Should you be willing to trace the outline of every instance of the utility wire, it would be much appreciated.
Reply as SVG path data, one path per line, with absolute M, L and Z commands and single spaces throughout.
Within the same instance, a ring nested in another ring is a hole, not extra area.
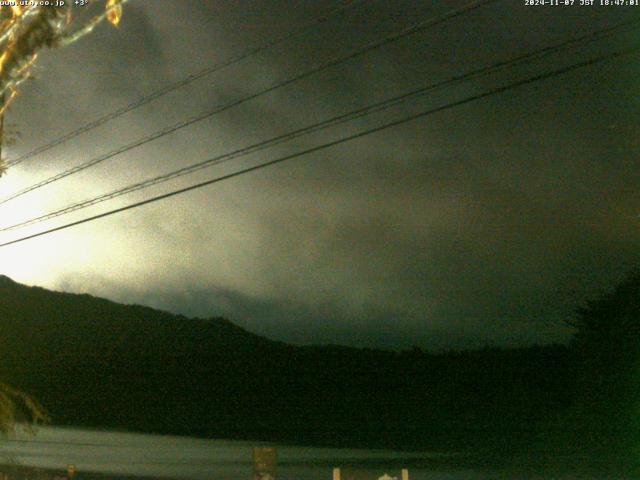
M 526 85 L 557 76 L 582 68 L 638 52 L 640 46 L 636 46 L 596 57 L 514 82 L 434 108 L 430 109 L 351 135 L 288 155 L 257 165 L 192 185 L 102 213 L 0 244 L 0 247 L 11 245 L 86 223 L 181 194 L 271 166 L 296 158 L 323 150 L 350 141 L 357 139 L 443 111 L 514 89 L 520 86 Z
M 167 135 L 176 131 L 257 98 L 339 64 L 362 55 L 368 52 L 435 25 L 442 23 L 493 2 L 497 0 L 478 0 L 458 9 L 453 10 L 439 17 L 421 22 L 377 41 L 368 44 L 348 54 L 321 64 L 295 76 L 237 100 L 202 113 L 189 119 L 168 127 L 121 147 L 41 181 L 0 200 L 0 205 L 4 204 L 25 194 L 96 165 L 117 155 Z
M 216 165 L 263 150 L 272 146 L 362 117 L 376 113 L 412 99 L 418 98 L 432 91 L 491 74 L 497 71 L 542 58 L 576 46 L 581 46 L 619 32 L 619 31 L 637 29 L 640 19 L 624 22 L 596 31 L 527 53 L 463 74 L 452 77 L 409 92 L 332 118 L 300 129 L 193 164 L 95 197 L 71 204 L 51 212 L 8 226 L 0 228 L 0 232 L 12 230 L 48 220 L 113 199 L 120 196 L 137 191 Z
M 171 84 L 165 86 L 125 106 L 111 112 L 60 137 L 46 144 L 40 146 L 7 163 L 7 167 L 11 167 L 21 163 L 52 148 L 100 126 L 110 121 L 160 98 L 199 79 L 234 65 L 244 60 L 301 35 L 307 32 L 318 25 L 327 22 L 331 17 L 343 14 L 366 0 L 350 0 L 346 4 L 336 8 L 306 23 L 282 36 L 278 37 L 231 58 L 203 69 Z

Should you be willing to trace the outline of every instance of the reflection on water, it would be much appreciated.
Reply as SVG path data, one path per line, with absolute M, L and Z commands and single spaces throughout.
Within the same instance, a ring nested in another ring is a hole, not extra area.
M 252 471 L 252 449 L 256 446 L 267 446 L 267 443 L 221 440 L 209 440 L 184 437 L 93 431 L 52 427 L 42 427 L 32 436 L 21 431 L 8 439 L 0 441 L 0 455 L 24 465 L 65 470 L 68 464 L 75 464 L 78 472 L 76 480 L 83 480 L 82 472 L 108 473 L 115 474 L 215 480 L 237 479 L 250 479 Z M 358 465 L 360 470 L 367 469 L 376 474 L 373 478 L 384 473 L 385 467 L 397 471 L 401 467 L 409 468 L 410 480 L 471 480 L 491 478 L 517 478 L 510 475 L 491 474 L 460 468 L 425 467 L 426 463 L 439 455 L 431 453 L 401 452 L 378 450 L 339 449 L 275 445 L 277 449 L 278 480 L 331 480 L 333 466 Z
M 0 443 L 0 453 L 25 465 L 49 468 L 65 469 L 67 464 L 75 464 L 79 474 L 77 478 L 82 480 L 82 472 L 92 472 L 199 479 L 250 479 L 252 470 L 252 449 L 256 446 L 265 446 L 269 443 L 217 440 L 210 440 L 182 437 L 94 431 L 53 427 L 40 427 L 34 436 L 21 432 Z M 333 467 L 346 464 L 385 465 L 395 466 L 400 463 L 425 461 L 435 455 L 391 451 L 318 448 L 277 445 L 278 469 L 278 479 L 290 479 L 331 480 Z M 471 472 L 464 472 L 464 477 L 449 473 L 438 475 L 433 472 L 411 470 L 411 479 L 440 479 L 475 478 Z

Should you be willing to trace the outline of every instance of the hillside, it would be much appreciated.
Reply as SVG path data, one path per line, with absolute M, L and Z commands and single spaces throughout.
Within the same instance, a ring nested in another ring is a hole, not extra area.
M 277 440 L 339 445 L 389 446 L 411 448 L 457 449 L 485 445 L 488 440 L 512 444 L 514 438 L 526 440 L 536 422 L 570 402 L 568 357 L 566 347 L 556 346 L 512 350 L 500 349 L 434 355 L 415 349 L 406 353 L 331 346 L 295 347 L 253 335 L 223 318 L 191 319 L 137 305 L 124 305 L 88 295 L 71 294 L 24 286 L 2 276 L 0 280 L 0 347 L 3 352 L 0 377 L 36 396 L 48 410 L 54 423 L 216 437 Z

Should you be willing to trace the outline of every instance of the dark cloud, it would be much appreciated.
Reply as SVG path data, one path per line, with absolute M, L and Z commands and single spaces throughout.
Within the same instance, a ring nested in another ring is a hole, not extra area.
M 628 57 L 486 99 L 192 193 L 29 244 L 16 254 L 30 256 L 29 270 L 15 265 L 10 273 L 18 280 L 150 305 L 191 316 L 225 316 L 256 333 L 296 343 L 334 343 L 396 347 L 458 348 L 488 344 L 523 345 L 567 340 L 569 333 L 563 322 L 584 299 L 609 286 L 639 262 L 637 138 L 638 112 L 637 57 Z M 247 104 L 134 151 L 35 197 L 33 209 L 95 194 L 305 125 L 398 93 L 621 21 L 634 12 L 600 8 L 531 8 L 500 2 Z M 11 116 L 22 127 L 35 126 L 14 153 L 21 152 L 182 76 L 241 52 L 335 6 L 334 2 L 181 2 L 130 3 L 120 30 L 105 28 L 75 47 L 46 55 L 38 80 L 25 91 Z M 70 165 L 218 104 L 240 97 L 426 16 L 441 13 L 453 5 L 434 6 L 401 0 L 364 5 L 298 40 L 198 82 L 98 130 L 20 170 L 6 185 L 27 184 L 66 163 Z M 518 78 L 612 50 L 636 34 L 630 33 L 425 97 L 398 108 L 284 145 L 233 164 L 202 172 L 150 191 L 157 193 L 348 134 L 414 112 L 444 104 Z M 46 255 L 55 243 L 58 255 Z

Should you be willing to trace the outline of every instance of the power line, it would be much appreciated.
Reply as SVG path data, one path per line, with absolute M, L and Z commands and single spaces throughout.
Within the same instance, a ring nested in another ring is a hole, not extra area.
M 537 75 L 505 85 L 438 107 L 427 110 L 351 135 L 257 165 L 192 185 L 122 207 L 30 235 L 0 244 L 1 247 L 18 243 L 116 214 L 122 212 L 210 185 L 271 166 L 305 155 L 323 150 L 350 141 L 357 139 L 443 111 L 504 92 L 521 86 L 533 83 L 567 73 L 575 70 L 634 53 L 640 50 L 639 45 L 634 47 L 599 56 L 577 63 Z
M 0 205 L 4 204 L 25 194 L 96 165 L 115 156 L 147 143 L 165 136 L 176 131 L 257 98 L 261 96 L 299 81 L 312 75 L 381 47 L 424 29 L 442 23 L 493 2 L 497 0 L 478 0 L 457 9 L 452 10 L 442 16 L 424 21 L 360 48 L 345 55 L 321 64 L 295 76 L 237 100 L 205 112 L 189 119 L 168 127 L 97 157 L 84 163 L 36 183 L 0 200 Z
M 332 17 L 342 14 L 367 0 L 350 0 L 346 4 L 336 8 L 306 23 L 282 36 L 278 37 L 222 62 L 203 69 L 184 78 L 157 90 L 127 105 L 109 113 L 62 136 L 48 143 L 34 149 L 7 163 L 7 167 L 11 167 L 21 163 L 52 148 L 100 126 L 125 114 L 204 77 L 220 71 L 305 33 L 314 27 L 327 21 Z
M 636 30 L 639 19 L 624 22 L 596 31 L 527 53 L 463 74 L 451 77 L 445 80 L 437 82 L 421 88 L 332 118 L 297 130 L 199 162 L 153 178 L 149 179 L 88 199 L 69 205 L 57 210 L 8 226 L 0 228 L 0 232 L 12 230 L 48 220 L 130 193 L 144 189 L 194 172 L 198 170 L 251 154 L 298 137 L 341 124 L 358 118 L 385 110 L 408 100 L 417 98 L 437 89 L 449 86 L 486 75 L 533 60 L 537 60 L 577 45 L 581 46 L 631 27 Z

